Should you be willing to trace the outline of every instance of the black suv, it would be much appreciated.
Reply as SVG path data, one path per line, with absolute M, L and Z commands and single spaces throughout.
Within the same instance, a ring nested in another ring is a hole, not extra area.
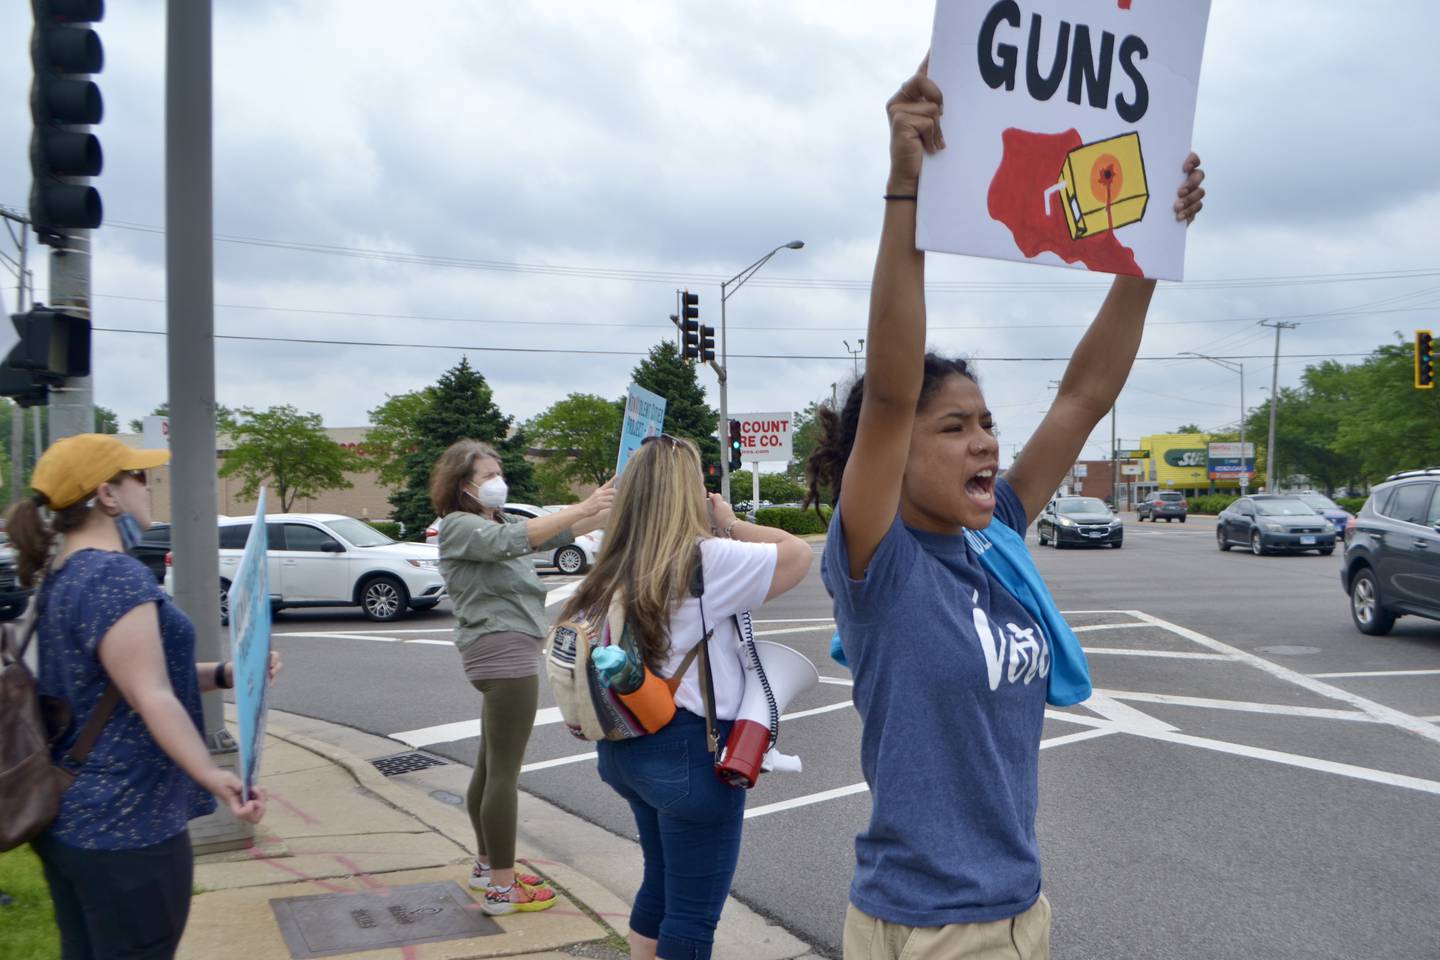
M 1188 502 L 1184 495 L 1177 491 L 1158 491 L 1147 496 L 1136 504 L 1137 522 L 1142 521 L 1148 517 L 1153 523 L 1162 518 L 1166 519 L 1167 523 L 1177 519 L 1182 523 L 1186 522 L 1188 511 Z
M 1352 617 L 1359 631 L 1373 636 L 1388 633 L 1399 615 L 1409 614 L 1440 620 L 1440 467 L 1394 474 L 1376 486 L 1347 531 L 1341 576 L 1343 585 L 1351 599 Z

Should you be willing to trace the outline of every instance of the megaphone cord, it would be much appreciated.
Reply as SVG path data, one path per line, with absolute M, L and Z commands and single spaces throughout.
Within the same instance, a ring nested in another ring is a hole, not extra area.
M 745 645 L 752 664 L 761 684 L 762 691 L 766 699 L 769 713 L 769 729 L 770 735 L 768 748 L 773 748 L 778 741 L 779 708 L 762 664 L 753 636 L 753 629 L 749 611 L 744 611 L 736 616 L 737 626 L 741 638 Z

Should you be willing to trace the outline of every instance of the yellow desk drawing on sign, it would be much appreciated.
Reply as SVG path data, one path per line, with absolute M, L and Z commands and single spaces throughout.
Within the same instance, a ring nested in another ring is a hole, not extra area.
M 1062 198 L 1066 220 L 1072 240 L 1095 235 L 1139 221 L 1143 218 L 1148 200 L 1148 191 L 1139 136 L 1134 132 L 1080 146 L 1067 154 L 1057 186 Z

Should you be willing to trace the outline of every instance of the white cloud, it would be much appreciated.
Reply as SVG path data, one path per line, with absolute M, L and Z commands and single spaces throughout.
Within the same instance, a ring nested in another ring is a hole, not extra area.
M 777 244 L 800 237 L 729 303 L 731 353 L 826 354 L 831 360 L 732 359 L 732 410 L 798 408 L 851 379 L 842 339 L 864 337 L 866 290 L 776 286 L 785 277 L 866 281 L 873 260 L 886 162 L 884 100 L 917 62 L 930 34 L 931 4 L 796 3 L 426 4 L 415 10 L 370 0 L 218 4 L 215 23 L 215 220 L 217 233 L 454 258 L 679 274 L 700 293 L 707 322 L 719 321 L 718 283 Z M 1187 275 L 1193 280 L 1431 268 L 1440 201 L 1429 162 L 1440 146 L 1431 103 L 1440 75 L 1431 47 L 1440 13 L 1420 0 L 1367 7 L 1216 0 L 1207 41 L 1195 140 L 1210 175 L 1205 212 L 1191 233 Z M 378 261 L 220 242 L 216 249 L 218 303 L 333 311 L 354 316 L 219 308 L 219 333 L 457 345 L 490 380 L 503 409 L 523 420 L 571 390 L 619 395 L 637 358 L 483 352 L 486 345 L 643 351 L 668 334 L 675 284 Z M 164 314 L 164 299 L 164 239 L 123 226 L 163 224 L 164 8 L 159 2 L 111 4 L 101 30 L 107 48 L 104 195 L 109 225 L 97 235 L 93 289 L 99 326 L 162 329 Z M 1246 356 L 1247 401 L 1260 402 L 1273 338 L 1254 319 L 1360 308 L 1409 311 L 1306 320 L 1284 336 L 1284 352 L 1335 356 L 1365 352 L 1434 313 L 1440 280 L 1434 277 L 1279 286 L 1163 286 L 1156 295 L 1142 357 L 1196 350 Z M 929 259 L 931 344 L 945 351 L 988 357 L 1068 356 L 1103 296 L 1099 279 L 1067 271 L 939 256 Z M 234 407 L 292 403 L 338 425 L 358 424 L 386 395 L 432 383 L 462 351 L 219 341 L 218 401 Z M 1238 378 L 1203 361 L 1140 361 L 1119 404 L 1120 436 L 1130 438 L 1193 421 L 1212 427 L 1237 418 Z M 165 399 L 163 338 L 97 333 L 97 400 L 131 419 Z M 990 360 L 978 366 L 1006 443 L 1022 443 L 1044 413 L 1063 363 Z M 28 131 L 28 9 L 9 3 L 0 14 L 11 56 L 0 58 L 0 129 Z M 23 206 L 30 182 L 23 134 L 0 148 L 0 202 Z M 993 292 L 945 289 L 952 282 L 1004 284 Z M 1305 361 L 1282 363 L 1281 383 L 1296 380 Z M 1096 430 L 1094 456 L 1108 443 L 1109 423 Z M 965 136 L 961 118 L 948 118 L 948 137 Z M 360 316 L 461 317 L 465 322 Z

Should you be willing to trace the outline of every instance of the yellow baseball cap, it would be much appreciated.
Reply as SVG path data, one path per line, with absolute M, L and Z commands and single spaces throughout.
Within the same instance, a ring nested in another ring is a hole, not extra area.
M 90 497 L 99 486 L 125 471 L 151 469 L 169 463 L 170 451 L 131 448 L 113 436 L 91 433 L 64 438 L 52 445 L 43 453 L 34 470 L 31 485 L 46 501 L 52 509 L 63 510 Z

